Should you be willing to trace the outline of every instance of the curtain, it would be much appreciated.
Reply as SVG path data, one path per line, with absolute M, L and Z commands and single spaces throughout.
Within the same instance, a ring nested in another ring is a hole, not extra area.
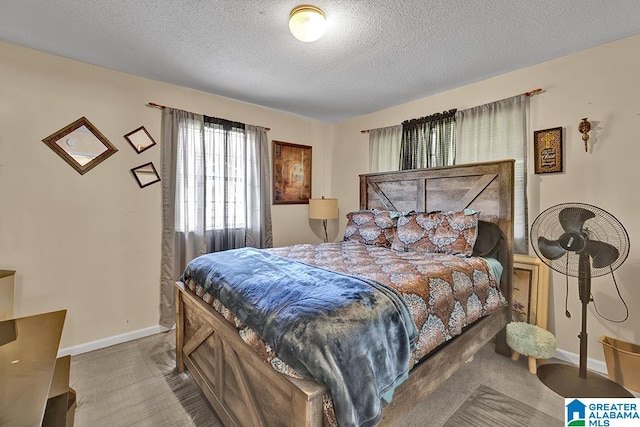
M 269 248 L 273 246 L 272 233 L 271 204 L 271 173 L 269 157 L 269 145 L 266 128 L 246 124 L 247 149 L 246 170 L 246 180 L 245 184 L 247 189 L 246 232 L 245 242 L 247 246 L 259 248 Z
M 456 146 L 456 164 L 506 159 L 515 159 L 514 218 L 514 249 L 516 253 L 528 254 L 528 233 L 527 200 L 526 139 L 527 131 L 526 120 L 527 96 L 521 95 L 515 97 L 456 112 L 457 137 Z
M 402 136 L 402 124 L 388 127 L 369 130 L 369 173 L 381 172 L 398 170 L 400 159 L 400 151 Z
M 405 121 L 402 125 L 403 131 L 400 158 L 400 170 L 423 168 L 454 165 L 456 154 L 455 150 L 456 126 L 455 109 L 441 113 L 437 113 L 427 117 Z
M 162 119 L 162 207 L 163 215 L 162 240 L 160 325 L 170 327 L 174 321 L 173 285 L 190 260 L 205 253 L 248 246 L 272 247 L 270 204 L 269 200 L 270 180 L 266 129 L 169 108 L 164 108 Z

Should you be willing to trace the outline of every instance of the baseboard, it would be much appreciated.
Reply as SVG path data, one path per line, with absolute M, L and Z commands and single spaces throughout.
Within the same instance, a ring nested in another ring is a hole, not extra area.
M 154 326 L 114 336 L 74 346 L 59 349 L 58 353 L 58 357 L 70 355 L 76 355 L 126 342 L 145 337 L 159 333 L 168 331 L 171 329 L 160 325 L 156 325 Z
M 69 355 L 76 355 L 122 343 L 152 335 L 170 330 L 171 329 L 160 325 L 154 326 L 106 338 L 74 346 L 63 348 L 58 351 L 58 357 Z M 579 355 L 562 349 L 557 349 L 555 357 L 560 360 L 570 363 L 574 365 L 579 365 Z M 592 358 L 587 358 L 587 369 L 607 375 L 606 363 Z
M 579 355 L 565 350 L 557 349 L 556 352 L 555 358 L 572 364 L 578 366 L 580 361 Z M 607 368 L 605 362 L 590 358 L 587 358 L 587 369 L 603 374 L 607 375 Z

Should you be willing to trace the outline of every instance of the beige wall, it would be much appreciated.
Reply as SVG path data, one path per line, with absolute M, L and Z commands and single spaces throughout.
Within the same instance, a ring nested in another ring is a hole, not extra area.
M 16 316 L 64 308 L 69 309 L 61 346 L 73 346 L 157 325 L 160 242 L 160 184 L 139 190 L 128 169 L 151 160 L 159 166 L 159 146 L 138 156 L 121 136 L 142 125 L 159 141 L 160 111 L 144 106 L 150 101 L 204 114 L 270 127 L 269 138 L 313 146 L 313 194 L 339 197 L 341 221 L 330 223 L 330 237 L 340 239 L 345 223 L 344 214 L 358 208 L 358 174 L 368 172 L 368 137 L 359 130 L 398 124 L 405 120 L 453 108 L 464 109 L 540 87 L 546 92 L 531 98 L 530 131 L 561 126 L 565 129 L 565 174 L 529 175 L 530 221 L 542 210 L 557 203 L 573 201 L 594 204 L 611 212 L 625 224 L 632 242 L 640 241 L 640 225 L 637 220 L 640 198 L 634 188 L 639 147 L 637 140 L 640 110 L 636 79 L 639 66 L 640 35 L 341 123 L 329 125 L 236 101 L 153 81 L 2 43 L 0 47 L 0 268 L 17 270 Z M 40 140 L 84 115 L 120 150 L 105 162 L 81 177 Z M 640 254 L 632 247 L 631 255 L 616 273 L 622 294 L 632 310 L 628 321 L 619 325 L 602 320 L 589 309 L 590 357 L 603 359 L 597 339 L 603 334 L 640 343 L 640 288 L 634 281 L 640 274 Z M 564 276 L 552 274 L 549 326 L 557 334 L 560 349 L 578 354 L 580 318 L 575 279 L 570 279 L 570 308 L 574 318 L 564 318 Z M 307 205 L 272 206 L 275 246 L 320 241 L 319 224 L 306 219 Z M 601 312 L 618 319 L 623 311 L 609 277 L 594 279 L 593 292 Z M 583 116 L 593 121 L 591 152 L 585 154 L 577 125 Z
M 69 347 L 155 326 L 158 322 L 161 221 L 161 187 L 158 183 L 140 190 L 130 172 L 131 168 L 149 161 L 160 164 L 159 145 L 138 155 L 122 136 L 143 124 L 159 143 L 161 111 L 144 105 L 150 101 L 186 110 L 272 128 L 268 138 L 313 146 L 313 193 L 330 195 L 330 127 L 310 120 L 232 100 L 129 75 L 0 42 L 0 268 L 17 270 L 15 316 L 22 316 L 64 308 L 68 309 L 61 347 Z M 84 115 L 120 150 L 82 177 L 43 143 L 42 139 Z M 274 245 L 321 241 L 319 229 L 315 235 L 307 218 L 307 205 L 273 206 Z
M 565 145 L 565 172 L 561 174 L 534 175 L 530 141 L 529 146 L 529 185 L 530 223 L 544 209 L 559 203 L 578 202 L 593 204 L 610 212 L 625 225 L 632 243 L 629 259 L 615 272 L 621 293 L 632 311 L 626 323 L 616 324 L 603 320 L 594 313 L 593 304 L 589 307 L 588 325 L 589 337 L 589 357 L 603 361 L 602 349 L 597 340 L 603 334 L 640 344 L 640 287 L 637 282 L 640 272 L 640 224 L 638 213 L 640 209 L 640 193 L 637 188 L 640 153 L 640 92 L 638 88 L 638 71 L 640 67 L 640 34 L 632 37 L 477 83 L 354 119 L 336 126 L 332 166 L 334 193 L 340 200 L 341 211 L 346 212 L 358 208 L 357 174 L 368 172 L 368 135 L 359 133 L 361 129 L 376 128 L 398 124 L 404 120 L 454 108 L 463 109 L 512 96 L 541 86 L 545 92 L 532 98 L 530 111 L 531 139 L 534 130 L 563 126 Z M 569 309 L 573 317 L 567 320 L 564 315 L 565 277 L 555 272 L 551 279 L 549 328 L 556 333 L 560 349 L 579 354 L 580 306 L 577 296 L 577 282 L 573 277 L 569 282 Z M 601 314 L 617 319 L 623 317 L 624 307 L 618 298 L 610 276 L 593 279 L 593 294 Z M 577 127 L 582 117 L 588 117 L 592 124 L 590 151 L 586 153 Z

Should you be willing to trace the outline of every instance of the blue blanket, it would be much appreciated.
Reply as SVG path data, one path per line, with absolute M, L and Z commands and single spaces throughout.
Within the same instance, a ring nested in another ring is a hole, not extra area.
M 401 297 L 392 289 L 378 283 L 304 264 L 251 248 L 244 248 L 203 255 L 190 262 L 181 280 L 191 279 L 203 287 L 272 346 L 280 358 L 300 373 L 328 387 L 332 396 L 339 426 L 373 426 L 380 420 L 383 399 L 390 401 L 395 388 L 407 378 L 411 353 L 416 332 L 414 323 Z

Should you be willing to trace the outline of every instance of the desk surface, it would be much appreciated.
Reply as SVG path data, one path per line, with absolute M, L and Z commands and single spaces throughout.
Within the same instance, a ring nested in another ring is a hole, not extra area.
M 41 426 L 55 366 L 59 344 L 66 314 L 66 310 L 52 312 L 0 322 L 0 425 L 23 426 Z

